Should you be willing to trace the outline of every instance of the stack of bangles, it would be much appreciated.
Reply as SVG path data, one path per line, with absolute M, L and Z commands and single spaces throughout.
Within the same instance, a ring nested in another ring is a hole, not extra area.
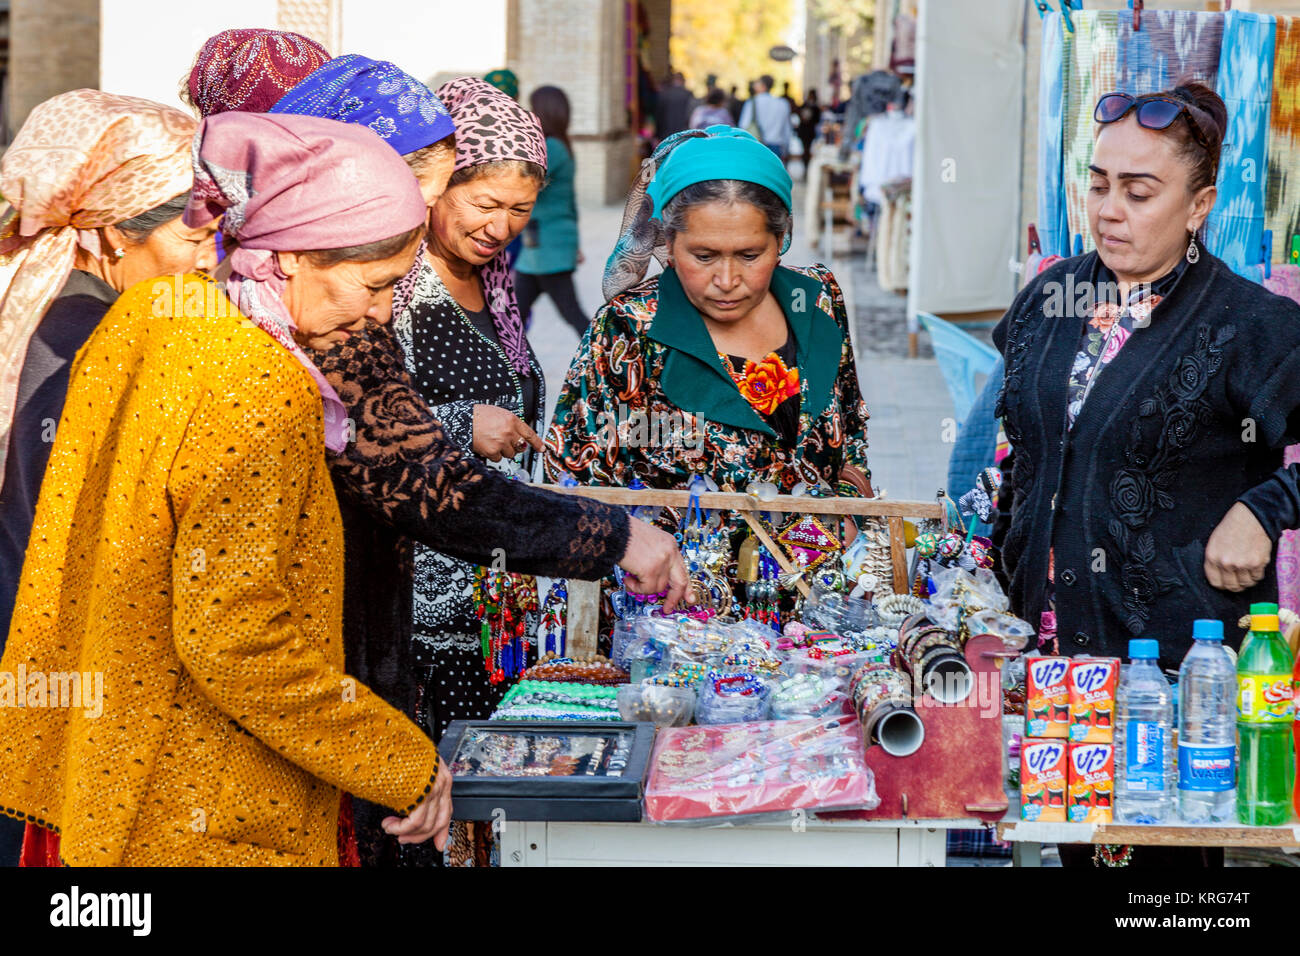
M 862 721 L 866 724 L 866 717 L 873 709 L 884 701 L 891 700 L 904 705 L 910 705 L 912 701 L 910 683 L 906 675 L 885 663 L 868 663 L 861 666 L 853 675 L 850 685 L 854 707 Z
M 942 626 L 931 622 L 922 615 L 916 615 L 904 622 L 900 630 L 899 642 L 894 654 L 895 665 L 905 667 L 918 675 L 922 669 L 922 663 L 927 654 L 940 648 L 961 653 L 961 644 L 955 635 Z
M 879 618 L 882 624 L 894 627 L 900 626 L 910 616 L 922 613 L 926 605 L 918 598 L 910 594 L 891 594 L 877 599 L 875 602 Z

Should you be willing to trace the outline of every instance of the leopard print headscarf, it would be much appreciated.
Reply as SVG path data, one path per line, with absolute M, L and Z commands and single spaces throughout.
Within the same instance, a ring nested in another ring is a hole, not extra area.
M 451 113 L 456 129 L 456 170 L 498 161 L 517 160 L 532 162 L 547 168 L 547 155 L 545 138 L 537 116 L 480 78 L 462 77 L 439 86 L 435 93 Z
M 535 163 L 545 169 L 547 164 L 546 142 L 538 118 L 507 95 L 479 78 L 463 77 L 442 85 L 434 92 L 451 114 L 456 129 L 456 170 L 500 161 L 519 160 Z M 526 335 L 518 308 L 505 248 L 479 270 L 485 294 L 503 350 L 518 374 L 528 376 L 531 372 Z M 401 293 L 404 298 L 409 290 L 403 289 Z

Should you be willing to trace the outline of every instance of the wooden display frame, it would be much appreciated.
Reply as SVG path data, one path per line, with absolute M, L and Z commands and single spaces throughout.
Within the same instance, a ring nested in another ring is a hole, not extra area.
M 762 512 L 812 514 L 839 517 L 886 517 L 890 542 L 893 591 L 904 594 L 909 590 L 904 527 L 905 518 L 943 520 L 945 507 L 940 503 L 877 498 L 821 497 L 778 495 L 766 500 L 745 493 L 723 492 L 704 492 L 699 495 L 700 506 L 707 510 L 738 511 L 787 574 L 794 569 L 782 550 L 772 540 L 755 516 Z M 569 579 L 567 620 L 568 648 L 578 656 L 595 655 L 599 610 L 599 582 Z M 693 493 L 687 490 L 637 489 L 597 486 L 563 486 L 547 484 L 538 486 L 557 493 L 571 494 L 625 507 L 654 506 L 682 509 L 689 505 Z M 805 596 L 809 593 L 808 585 L 802 579 L 796 584 Z

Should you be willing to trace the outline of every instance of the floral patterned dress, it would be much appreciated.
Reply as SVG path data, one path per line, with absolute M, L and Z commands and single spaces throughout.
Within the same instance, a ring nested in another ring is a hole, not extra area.
M 790 335 L 785 347 L 757 362 L 721 356 L 672 268 L 615 297 L 598 312 L 581 343 L 567 374 L 545 442 L 544 467 L 551 482 L 567 476 L 587 485 L 628 486 L 635 478 L 650 488 L 685 489 L 701 473 L 724 491 L 743 491 L 752 482 L 769 482 L 786 495 L 800 482 L 827 487 L 847 496 L 871 495 L 867 455 L 867 411 L 861 395 L 842 294 L 832 274 L 823 265 L 797 269 L 777 268 L 770 287 L 787 318 Z M 662 520 L 671 527 L 679 518 L 670 511 Z M 735 517 L 731 527 L 741 529 L 744 522 Z

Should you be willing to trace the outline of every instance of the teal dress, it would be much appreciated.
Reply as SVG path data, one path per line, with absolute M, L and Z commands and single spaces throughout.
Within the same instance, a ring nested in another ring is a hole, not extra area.
M 539 194 L 530 221 L 523 234 L 523 247 L 515 264 L 516 272 L 533 275 L 543 275 L 570 272 L 576 268 L 579 245 L 578 224 L 575 190 L 575 165 L 573 157 L 562 141 L 549 136 L 546 141 L 548 164 L 548 183 Z

